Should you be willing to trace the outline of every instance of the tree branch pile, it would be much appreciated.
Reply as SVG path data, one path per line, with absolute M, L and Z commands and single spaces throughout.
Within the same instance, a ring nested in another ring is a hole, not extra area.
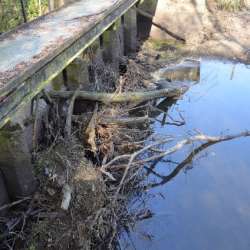
M 29 213 L 25 213 L 26 217 L 18 220 L 18 227 L 13 227 L 21 233 L 10 231 L 4 237 L 6 244 L 16 245 L 16 237 L 14 242 L 9 240 L 12 233 L 19 234 L 18 238 L 26 242 L 28 235 L 35 235 L 35 239 L 43 240 L 43 248 L 50 247 L 57 249 L 66 246 L 70 249 L 84 248 L 87 241 L 87 249 L 113 249 L 118 245 L 117 237 L 123 228 L 127 229 L 139 219 L 150 217 L 150 211 L 129 211 L 127 206 L 135 193 L 140 194 L 144 191 L 144 179 L 150 171 L 162 179 L 162 183 L 166 182 L 183 168 L 188 161 L 192 160 L 193 155 L 213 144 L 238 138 L 250 136 L 250 131 L 245 131 L 237 134 L 216 136 L 210 136 L 200 133 L 178 141 L 170 135 L 155 135 L 150 124 L 158 119 L 159 114 L 163 114 L 162 125 L 181 126 L 186 123 L 180 111 L 178 119 L 169 116 L 168 111 L 161 106 L 169 107 L 189 88 L 185 83 L 168 84 L 162 89 L 154 89 L 142 87 L 143 73 L 139 71 L 140 67 L 134 67 L 135 62 L 129 62 L 133 65 L 119 78 L 115 78 L 116 74 L 105 70 L 101 73 L 104 66 L 93 65 L 95 80 L 94 89 L 87 91 L 82 89 L 44 92 L 37 97 L 36 104 L 42 99 L 48 104 L 48 111 L 44 116 L 43 124 L 44 130 L 42 142 L 36 148 L 36 162 L 39 166 L 40 172 L 39 180 L 42 184 L 35 200 L 37 206 L 31 206 Z M 153 170 L 153 166 L 159 161 L 164 160 L 169 161 L 168 157 L 178 151 L 183 149 L 188 145 L 197 146 L 188 158 L 175 170 L 171 176 L 164 178 Z M 36 229 L 33 233 L 24 230 L 27 218 L 38 221 L 35 225 L 31 223 Z M 98 77 L 99 73 L 103 75 L 105 83 L 110 79 L 110 88 L 100 92 L 103 80 Z M 7 207 L 13 207 L 24 201 L 11 204 Z M 39 126 L 35 123 L 34 130 Z M 29 243 L 35 243 L 29 239 Z M 3 224 L 8 225 L 9 221 Z M 159 103 L 159 98 L 163 99 Z M 31 215 L 33 210 L 35 215 Z

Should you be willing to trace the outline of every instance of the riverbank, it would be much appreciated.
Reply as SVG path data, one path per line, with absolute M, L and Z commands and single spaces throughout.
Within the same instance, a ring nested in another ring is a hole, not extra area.
M 186 51 L 194 55 L 213 56 L 217 56 L 234 60 L 239 60 L 246 63 L 250 63 L 250 41 L 249 43 L 250 32 L 248 28 L 250 25 L 249 4 L 246 0 L 246 6 L 239 10 L 232 12 L 233 11 L 222 10 L 218 5 L 216 1 L 212 0 L 207 1 L 203 9 L 199 9 L 194 1 L 183 0 L 179 1 L 171 0 L 163 1 L 159 0 L 155 9 L 153 22 L 159 23 L 164 27 L 168 28 L 172 32 L 186 39 Z M 150 36 L 155 40 L 163 40 L 171 38 L 162 30 L 152 25 Z

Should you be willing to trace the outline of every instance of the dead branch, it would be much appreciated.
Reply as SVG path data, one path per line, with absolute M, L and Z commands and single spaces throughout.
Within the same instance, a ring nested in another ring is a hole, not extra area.
M 144 123 L 148 121 L 152 121 L 150 120 L 152 119 L 147 116 L 142 116 L 144 117 L 125 117 L 127 118 L 121 117 L 101 117 L 100 121 L 99 119 L 98 122 L 100 124 L 114 124 L 123 126 L 124 125 L 130 125 Z M 72 115 L 72 119 L 77 122 L 79 122 L 87 116 L 85 115 Z
M 136 164 L 140 164 L 151 161 L 156 160 L 160 158 L 164 157 L 173 153 L 183 148 L 185 145 L 190 144 L 191 144 L 197 141 L 212 142 L 219 142 L 226 141 L 242 137 L 245 137 L 250 136 L 250 131 L 247 131 L 236 134 L 221 136 L 209 136 L 202 134 L 200 134 L 190 137 L 179 142 L 174 146 L 168 149 L 164 152 L 158 154 L 136 162 L 133 163 Z
M 157 98 L 164 97 L 175 97 L 180 95 L 184 93 L 187 89 L 187 85 L 181 84 L 177 86 L 166 88 L 163 89 L 144 92 L 137 92 L 115 93 L 107 93 L 87 91 L 76 91 L 76 98 L 94 101 L 97 101 L 102 102 L 106 104 L 111 103 L 138 102 L 141 102 L 146 101 Z M 49 95 L 54 98 L 59 98 L 66 99 L 70 98 L 74 95 L 74 91 L 51 91 L 50 90 Z
M 136 151 L 132 154 L 127 154 L 121 155 L 116 157 L 106 164 L 101 167 L 100 170 L 103 173 L 107 175 L 107 173 L 106 169 L 112 165 L 116 162 L 123 160 L 129 159 L 129 162 L 125 170 L 121 181 L 116 193 L 118 194 L 122 185 L 123 182 L 126 177 L 126 176 L 131 164 L 136 157 L 142 153 L 153 147 L 166 143 L 172 140 L 173 139 L 168 137 L 164 139 L 152 144 L 148 145 L 145 147 L 137 151 Z M 113 176 L 111 177 L 114 179 L 115 179 Z M 110 177 L 109 175 L 108 177 Z
M 119 193 L 124 181 L 131 166 L 136 166 L 140 165 L 143 166 L 146 162 L 150 162 L 155 160 L 160 159 L 177 151 L 181 149 L 186 145 L 191 144 L 198 141 L 202 141 L 207 143 L 209 142 L 214 143 L 231 140 L 237 138 L 250 136 L 250 131 L 246 131 L 237 134 L 221 136 L 209 136 L 202 134 L 195 135 L 183 140 L 182 140 L 172 147 L 164 151 L 158 153 L 150 157 L 141 160 L 135 161 L 135 159 L 143 153 L 149 150 L 172 140 L 171 138 L 166 139 L 164 140 L 160 140 L 149 145 L 148 145 L 132 154 L 126 154 L 115 157 L 115 158 L 103 166 L 101 168 L 101 172 L 105 174 L 109 177 L 113 175 L 109 174 L 111 173 L 107 174 L 109 172 L 106 170 L 114 164 L 120 161 L 127 160 L 128 162 L 126 165 L 123 176 L 119 185 L 117 189 L 116 196 L 117 198 L 118 193 Z
M 99 122 L 99 123 L 104 124 L 111 124 L 122 125 L 130 125 L 144 123 L 150 120 L 150 118 L 146 116 L 142 117 L 131 117 L 123 118 L 107 117 L 103 117 Z
M 19 204 L 23 202 L 32 199 L 30 197 L 26 197 L 22 199 L 8 204 L 6 204 L 0 207 L 0 211 L 2 211 L 6 209 L 10 208 Z
M 91 146 L 91 150 L 94 154 L 95 153 L 97 152 L 96 139 L 96 133 L 95 129 L 96 129 L 97 118 L 98 104 L 96 104 L 92 117 L 89 122 L 88 126 L 85 132 L 85 134 L 87 138 L 87 143 Z

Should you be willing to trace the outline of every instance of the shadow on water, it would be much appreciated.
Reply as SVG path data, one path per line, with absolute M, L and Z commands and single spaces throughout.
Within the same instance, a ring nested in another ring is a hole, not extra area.
M 170 157 L 158 159 L 145 167 L 147 178 L 145 185 L 147 199 L 145 205 L 154 215 L 146 220 L 139 221 L 129 234 L 120 236 L 122 249 L 160 249 L 183 250 L 236 250 L 245 250 L 250 248 L 250 158 L 249 154 L 250 142 L 249 138 L 242 138 L 230 142 L 197 144 L 191 145 L 184 150 L 175 153 Z M 150 114 L 156 121 L 153 125 L 156 133 L 175 135 L 177 141 L 186 136 L 192 134 L 197 130 L 209 135 L 216 135 L 239 132 L 250 128 L 249 104 L 250 88 L 250 70 L 247 65 L 202 59 L 200 67 L 200 79 L 198 84 L 192 86 L 180 100 L 164 100 L 157 104 Z M 177 117 L 180 113 L 185 122 L 179 126 L 168 122 L 169 117 Z

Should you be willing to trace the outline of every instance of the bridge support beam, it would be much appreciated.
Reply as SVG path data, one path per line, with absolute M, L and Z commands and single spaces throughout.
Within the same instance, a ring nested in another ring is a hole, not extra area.
M 124 51 L 123 46 L 124 48 L 123 41 L 123 25 L 122 27 L 121 19 L 119 19 L 106 31 L 104 32 L 102 36 L 103 40 L 102 44 L 103 52 L 103 59 L 104 63 L 107 63 L 113 66 L 112 67 L 117 73 L 119 70 L 119 65 L 120 59 L 123 55 Z
M 86 53 L 83 53 L 75 59 L 52 81 L 52 86 L 54 90 L 61 90 L 65 88 L 69 90 L 75 90 L 81 86 L 88 86 L 89 84 L 89 74 L 88 69 L 89 65 L 89 61 L 85 54 Z
M 89 61 L 87 57 L 83 54 L 75 59 L 66 69 L 68 85 L 67 86 L 69 90 L 75 90 L 81 86 L 81 87 L 88 86 L 89 84 L 89 70 L 88 72 Z
M 128 55 L 136 52 L 137 46 L 137 15 L 136 8 L 135 6 L 131 8 L 124 14 L 124 45 L 125 45 L 124 49 L 125 55 Z
M 2 171 L 8 192 L 11 199 L 16 199 L 21 197 L 30 195 L 34 192 L 36 187 L 36 183 L 35 178 L 33 174 L 33 168 L 31 162 L 31 155 L 30 150 L 26 136 L 25 132 L 19 126 L 15 126 L 7 129 L 2 129 L 0 132 L 0 171 Z M 30 132 L 28 136 L 30 137 Z

